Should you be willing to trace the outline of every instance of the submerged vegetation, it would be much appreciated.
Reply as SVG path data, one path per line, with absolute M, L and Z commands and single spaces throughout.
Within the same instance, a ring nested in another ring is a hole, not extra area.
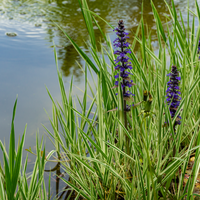
M 142 18 L 130 46 L 126 41 L 128 37 L 121 19 L 116 30 L 118 37 L 114 42 L 118 50 L 113 51 L 113 44 L 101 29 L 95 18 L 101 18 L 89 10 L 86 0 L 79 0 L 81 9 L 90 38 L 89 48 L 90 56 L 83 52 L 67 33 L 63 31 L 76 50 L 85 61 L 85 89 L 82 102 L 79 98 L 77 106 L 72 97 L 73 87 L 73 78 L 71 82 L 69 95 L 66 94 L 61 72 L 59 72 L 57 54 L 54 47 L 55 58 L 62 100 L 62 104 L 55 102 L 47 88 L 47 91 L 52 101 L 52 109 L 53 117 L 49 119 L 53 128 L 53 133 L 46 129 L 55 148 L 46 156 L 45 149 L 36 139 L 36 160 L 32 174 L 27 177 L 26 172 L 27 160 L 22 165 L 22 154 L 25 132 L 15 151 L 14 121 L 16 102 L 14 108 L 10 139 L 9 156 L 2 142 L 0 144 L 4 157 L 4 163 L 0 169 L 0 199 L 51 199 L 51 193 L 50 184 L 47 191 L 43 176 L 46 162 L 51 162 L 50 157 L 57 154 L 54 158 L 69 176 L 68 181 L 64 176 L 59 176 L 66 184 L 65 190 L 52 199 L 105 199 L 112 200 L 124 199 L 128 200 L 133 199 L 172 199 L 176 200 L 183 199 L 194 199 L 200 195 L 200 184 L 198 180 L 200 165 L 200 80 L 199 46 L 200 26 L 195 30 L 194 22 L 196 17 L 200 21 L 200 10 L 196 1 L 196 14 L 188 9 L 188 22 L 184 23 L 181 12 L 179 18 L 173 2 L 170 7 L 166 2 L 171 18 L 171 24 L 165 32 L 153 2 L 151 3 L 156 23 L 159 48 L 158 54 L 155 53 L 152 46 L 150 32 L 147 39 L 145 26 Z M 101 47 L 99 56 L 93 27 L 93 22 L 98 27 L 104 38 L 107 45 Z M 189 25 L 190 11 L 193 16 L 193 24 Z M 138 42 L 141 49 L 135 53 L 135 46 Z M 109 23 L 105 21 L 110 28 L 114 29 Z M 93 83 L 88 79 L 91 75 Z M 34 153 L 29 149 L 29 153 Z

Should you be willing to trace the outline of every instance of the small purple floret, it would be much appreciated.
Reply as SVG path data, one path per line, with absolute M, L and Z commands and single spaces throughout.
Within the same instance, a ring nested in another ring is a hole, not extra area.
M 169 110 L 170 108 L 170 114 L 172 119 L 173 119 L 175 115 L 181 100 L 180 93 L 181 95 L 179 85 L 181 78 L 177 75 L 179 75 L 179 73 L 176 66 L 172 66 L 171 73 L 170 72 L 167 76 L 171 77 L 170 78 L 169 82 L 167 84 L 168 87 L 166 91 L 166 97 L 167 97 L 166 101 L 169 106 L 170 104 Z M 176 120 L 175 125 L 179 124 L 180 126 L 181 122 L 180 119 L 181 119 L 180 115 L 179 114 Z

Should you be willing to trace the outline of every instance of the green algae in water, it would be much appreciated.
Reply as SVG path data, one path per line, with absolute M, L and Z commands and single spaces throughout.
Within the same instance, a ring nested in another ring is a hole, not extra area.
M 64 46 L 59 45 L 55 45 L 56 48 L 64 48 Z M 54 46 L 49 46 L 52 48 L 54 48 Z
M 41 27 L 42 25 L 43 24 L 37 23 L 36 22 L 35 27 Z
M 44 19 L 44 20 L 42 21 L 46 23 L 51 21 L 50 20 Z
M 17 36 L 17 33 L 13 32 L 7 32 L 6 35 L 10 37 L 14 37 Z
M 22 11 L 21 10 L 20 14 L 23 15 L 28 14 L 26 12 Z

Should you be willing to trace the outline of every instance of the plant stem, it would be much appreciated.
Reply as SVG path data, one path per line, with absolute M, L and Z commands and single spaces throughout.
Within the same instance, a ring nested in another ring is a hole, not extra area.
M 174 145 L 173 150 L 173 157 L 175 157 L 176 153 L 176 145 Z M 173 127 L 174 131 L 174 134 L 176 134 L 175 123 Z
M 126 100 L 123 100 L 124 108 L 124 125 L 127 130 L 127 122 L 126 107 Z M 125 138 L 125 139 L 127 151 L 126 151 L 129 156 L 129 139 L 126 133 Z M 123 93 L 123 98 L 126 92 L 125 84 L 125 80 L 123 78 L 123 86 L 124 84 Z M 124 50 L 123 47 L 123 43 L 121 40 L 121 52 L 125 51 Z M 124 67 L 124 61 L 122 61 L 122 67 Z M 125 70 L 121 73 L 125 74 Z

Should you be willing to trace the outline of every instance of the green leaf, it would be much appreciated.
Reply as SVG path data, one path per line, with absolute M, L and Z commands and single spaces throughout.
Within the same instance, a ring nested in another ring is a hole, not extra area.
M 70 41 L 71 43 L 79 54 L 94 71 L 95 73 L 99 74 L 99 71 L 88 56 L 84 53 L 81 49 L 71 38 L 59 25 L 55 23 L 58 28 L 60 28 L 66 36 Z

